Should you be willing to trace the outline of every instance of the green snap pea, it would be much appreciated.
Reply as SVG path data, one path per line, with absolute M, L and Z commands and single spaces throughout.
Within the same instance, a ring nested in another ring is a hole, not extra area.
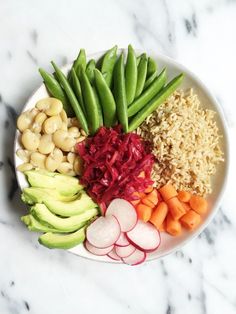
M 79 78 L 79 71 L 80 67 L 84 69 L 86 69 L 86 54 L 84 49 L 80 49 L 80 51 L 77 58 L 74 62 L 73 67 L 75 71 Z
M 58 79 L 66 94 L 74 111 L 79 122 L 84 131 L 88 134 L 88 127 L 86 119 L 78 101 L 66 77 L 62 71 L 58 68 L 56 64 L 52 61 L 53 68 L 54 68 Z
M 125 83 L 126 93 L 127 103 L 128 105 L 132 103 L 135 97 L 136 88 L 137 82 L 137 61 L 133 47 L 130 44 L 128 47 L 128 52 L 126 65 L 125 70 Z
M 184 74 L 182 73 L 169 82 L 151 101 L 146 104 L 146 106 L 141 109 L 132 119 L 129 125 L 129 132 L 133 131 L 133 130 L 137 129 L 140 124 L 155 110 L 171 95 L 182 82 Z
M 164 69 L 160 74 L 152 83 L 128 108 L 128 117 L 130 117 L 134 115 L 146 105 L 161 89 L 165 84 L 166 82 L 166 69 Z
M 136 64 L 137 62 L 137 68 L 138 66 L 142 56 L 144 55 L 142 54 L 138 56 L 137 59 Z
M 99 111 L 97 101 L 92 87 L 86 74 L 84 69 L 82 67 L 80 70 L 80 80 L 83 97 L 86 110 L 90 133 L 93 134 L 97 131 L 100 126 L 100 122 Z
M 145 90 L 150 86 L 157 76 L 157 71 L 155 72 L 147 79 L 146 80 L 144 85 L 144 89 L 142 90 Z
M 86 74 L 89 80 L 92 85 L 94 84 L 94 70 L 96 67 L 96 61 L 93 59 L 91 59 L 88 63 L 86 67 Z
M 104 125 L 103 124 L 103 113 L 101 104 L 97 90 L 95 86 L 96 85 L 92 86 L 94 94 L 97 104 L 99 114 L 99 118 L 100 126 Z
M 147 74 L 147 78 L 149 78 L 153 73 L 157 72 L 157 65 L 154 59 L 150 57 L 148 59 Z
M 69 117 L 75 116 L 74 115 L 74 113 L 70 105 L 67 97 L 61 86 L 58 82 L 54 77 L 54 76 L 48 73 L 44 70 L 41 68 L 40 67 L 39 71 L 44 81 L 44 83 L 51 96 L 52 96 L 60 100 L 61 100 L 62 104 L 63 104 L 63 108 L 66 112 Z
M 86 112 L 83 99 L 81 88 L 80 82 L 78 78 L 74 69 L 73 67 L 71 70 L 71 82 L 74 92 L 81 107 L 86 118 Z
M 117 56 L 117 45 L 116 45 L 106 52 L 102 60 L 101 65 L 101 73 L 102 73 L 109 88 L 111 87 L 112 83 L 113 72 Z
M 121 54 L 115 66 L 114 71 L 114 96 L 116 103 L 117 113 L 118 119 L 121 124 L 123 128 L 124 132 L 128 133 L 128 122 L 127 107 L 127 103 L 125 86 L 124 65 L 124 56 L 125 55 Z
M 116 104 L 112 93 L 106 82 L 106 81 L 101 72 L 97 69 L 94 70 L 95 82 L 101 103 L 101 105 L 103 110 L 104 124 L 106 127 L 110 127 L 114 125 L 115 121 L 116 113 Z
M 144 86 L 146 78 L 147 72 L 147 59 L 146 54 L 142 54 L 144 55 L 141 55 L 140 61 L 137 68 L 137 83 L 136 87 L 135 98 L 136 98 L 142 93 Z

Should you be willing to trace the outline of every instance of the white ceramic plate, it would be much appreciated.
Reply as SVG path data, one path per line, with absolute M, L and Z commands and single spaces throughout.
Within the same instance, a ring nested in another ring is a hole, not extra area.
M 198 95 L 203 107 L 213 110 L 217 112 L 216 119 L 220 134 L 224 135 L 220 144 L 224 154 L 225 162 L 218 165 L 217 172 L 215 176 L 212 179 L 213 192 L 208 198 L 209 208 L 210 208 L 199 227 L 192 232 L 184 232 L 181 236 L 175 237 L 170 236 L 164 233 L 161 234 L 162 240 L 160 247 L 157 251 L 149 255 L 148 260 L 156 259 L 178 250 L 185 244 L 200 234 L 213 218 L 219 207 L 226 184 L 229 164 L 229 144 L 226 123 L 221 108 L 213 96 L 204 84 L 191 72 L 186 68 L 175 61 L 165 56 L 154 54 L 156 53 L 148 53 L 148 55 L 153 57 L 158 64 L 160 70 L 166 66 L 169 80 L 181 72 L 185 72 L 185 78 L 181 88 L 193 88 Z M 109 258 L 96 256 L 91 254 L 86 250 L 84 248 L 82 244 L 68 251 L 80 256 L 98 261 L 118 263 Z M 34 107 L 36 102 L 40 99 L 49 96 L 43 83 L 29 99 L 23 109 L 23 111 Z M 21 189 L 27 186 L 26 180 L 23 174 L 16 170 L 17 179 Z M 19 133 L 17 130 L 16 134 L 14 152 L 20 147 Z M 92 58 L 97 60 L 105 53 L 103 52 L 88 55 L 88 60 Z M 16 167 L 23 162 L 15 155 L 15 165 Z M 71 65 L 68 65 L 62 69 L 66 72 L 70 69 Z M 144 51 L 136 51 L 138 55 Z M 123 50 L 126 54 L 126 49 Z

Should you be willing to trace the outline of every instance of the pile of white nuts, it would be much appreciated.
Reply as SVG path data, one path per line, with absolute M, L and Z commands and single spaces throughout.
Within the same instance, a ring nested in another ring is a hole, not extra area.
M 23 172 L 35 168 L 45 169 L 52 172 L 57 171 L 61 173 L 73 176 L 81 174 L 82 166 L 82 162 L 79 156 L 75 152 L 74 148 L 76 143 L 81 142 L 85 139 L 86 133 L 79 127 L 77 118 L 68 118 L 66 113 L 63 108 L 61 101 L 55 98 L 48 97 L 37 102 L 35 108 L 23 112 L 18 118 L 17 123 L 17 127 L 21 133 L 21 143 L 23 148 L 17 150 L 16 154 L 24 163 L 17 167 L 18 170 Z

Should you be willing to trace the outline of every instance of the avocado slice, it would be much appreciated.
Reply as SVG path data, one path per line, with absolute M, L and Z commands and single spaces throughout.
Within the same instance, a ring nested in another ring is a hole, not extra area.
M 21 198 L 22 199 L 24 203 L 32 205 L 32 204 L 39 203 L 43 203 L 44 198 L 45 199 L 50 198 L 61 201 L 68 202 L 72 201 L 76 199 L 77 199 L 79 194 L 69 195 L 67 196 L 63 195 L 56 190 L 54 189 L 50 189 L 34 187 L 27 187 L 29 188 L 24 188 L 23 191 Z
M 66 232 L 72 232 L 84 226 L 86 223 L 88 221 L 98 214 L 98 210 L 97 208 L 93 208 L 84 212 L 84 213 L 67 218 L 62 218 L 55 215 L 43 204 L 37 204 L 31 207 L 31 214 L 35 217 L 36 217 L 41 221 L 59 230 Z
M 57 234 L 49 232 L 44 234 L 39 237 L 39 243 L 51 249 L 53 248 L 64 249 L 69 249 L 81 243 L 85 240 L 85 228 L 87 227 L 84 227 L 73 233 L 64 235 Z
M 73 195 L 77 193 L 84 188 L 83 187 L 83 186 L 79 184 L 79 183 L 78 179 L 74 177 L 68 176 L 53 172 L 49 172 L 44 170 L 32 170 L 28 171 L 23 172 L 26 176 L 31 186 L 35 187 L 51 189 L 55 189 L 63 195 Z
M 37 220 L 34 216 L 30 215 L 25 215 L 27 216 L 22 216 L 21 219 L 23 221 L 30 231 L 43 232 L 49 232 L 60 233 L 64 233 L 64 232 L 46 225 Z

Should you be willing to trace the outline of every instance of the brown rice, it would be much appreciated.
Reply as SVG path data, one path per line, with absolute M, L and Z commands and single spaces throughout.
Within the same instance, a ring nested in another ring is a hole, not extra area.
M 196 94 L 191 90 L 187 92 L 180 90 L 175 92 L 172 96 L 147 118 L 143 124 L 137 129 L 137 133 L 152 143 L 152 151 L 156 158 L 153 170 L 152 177 L 157 187 L 159 187 L 170 181 L 178 190 L 188 190 L 204 196 L 211 192 L 211 183 L 210 178 L 216 171 L 216 165 L 223 160 L 223 154 L 220 148 L 219 143 L 220 137 L 216 123 L 214 119 L 215 111 L 200 108 L 200 102 Z

